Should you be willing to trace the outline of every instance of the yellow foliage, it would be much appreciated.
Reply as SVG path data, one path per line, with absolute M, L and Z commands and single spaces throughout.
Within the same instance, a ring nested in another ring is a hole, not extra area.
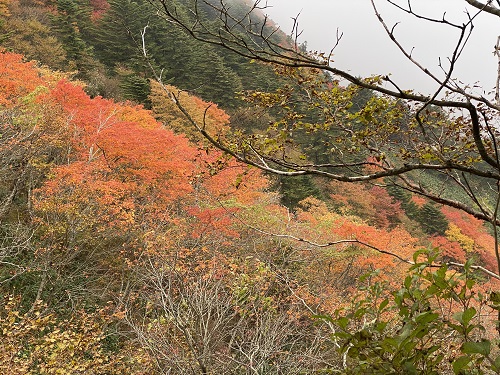
M 9 17 L 11 16 L 8 5 L 9 5 L 10 1 L 11 0 L 0 0 L 0 17 Z
M 96 374 L 148 374 L 147 367 L 141 364 L 142 351 L 133 350 L 133 357 L 125 353 L 106 350 L 104 340 L 106 336 L 104 331 L 105 323 L 104 317 L 99 313 L 89 314 L 82 311 L 69 321 L 60 321 L 54 314 L 46 313 L 46 307 L 40 302 L 36 303 L 28 313 L 21 313 L 18 309 L 19 299 L 8 296 L 0 306 L 0 374 L 5 375 L 30 374 L 84 374 L 89 375 Z M 136 365 L 139 371 L 132 371 Z
M 448 240 L 458 242 L 464 251 L 468 252 L 473 252 L 475 243 L 473 239 L 462 233 L 459 227 L 452 223 L 450 223 L 448 229 L 445 233 Z
M 182 91 L 175 87 L 171 86 L 165 86 L 171 93 L 177 97 L 182 106 L 196 123 L 200 126 L 204 126 L 209 133 L 215 136 L 216 135 L 224 134 L 228 130 L 229 116 L 215 104 L 206 102 L 199 98 Z M 152 103 L 152 107 L 155 118 L 160 121 L 175 132 L 184 134 L 191 140 L 199 141 L 202 138 L 199 132 L 190 121 L 189 122 L 165 90 L 159 83 L 152 81 L 150 99 Z

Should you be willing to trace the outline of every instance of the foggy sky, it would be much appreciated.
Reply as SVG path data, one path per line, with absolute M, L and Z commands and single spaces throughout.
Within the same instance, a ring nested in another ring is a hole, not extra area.
M 399 50 L 389 39 L 383 28 L 376 18 L 369 0 L 267 0 L 270 7 L 265 11 L 280 27 L 283 31 L 289 34 L 293 23 L 291 19 L 299 14 L 299 27 L 303 32 L 301 42 L 307 41 L 308 50 L 329 51 L 335 43 L 337 31 L 344 34 L 340 43 L 334 51 L 334 66 L 350 71 L 353 75 L 364 76 L 375 74 L 390 74 L 402 89 L 413 89 L 425 93 L 432 93 L 438 86 L 404 58 Z M 409 49 L 413 48 L 413 55 L 429 69 L 440 77 L 444 76 L 439 67 L 439 57 L 446 66 L 447 57 L 451 55 L 460 31 L 443 25 L 419 21 L 395 9 L 383 1 L 379 0 L 376 3 L 384 19 L 391 27 L 397 22 L 401 22 L 395 29 L 395 36 Z M 497 37 L 500 33 L 500 18 L 485 13 L 478 16 L 472 36 L 456 68 L 454 77 L 470 84 L 478 82 L 482 89 L 475 89 L 476 93 L 490 92 L 494 87 L 496 78 L 498 61 L 493 52 Z M 467 21 L 465 0 L 414 0 L 412 3 L 415 10 L 426 16 L 442 18 L 444 11 L 448 20 L 460 24 Z M 469 7 L 471 15 L 477 11 Z M 406 0 L 399 3 L 407 4 Z

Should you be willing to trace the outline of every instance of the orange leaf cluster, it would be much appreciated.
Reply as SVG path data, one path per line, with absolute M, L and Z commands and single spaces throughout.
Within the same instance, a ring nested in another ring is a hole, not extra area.
M 0 49 L 0 106 L 12 107 L 14 105 L 23 97 L 31 92 L 38 86 L 42 85 L 44 81 L 41 78 L 34 66 L 34 62 L 24 62 L 22 55 L 11 53 L 2 53 Z

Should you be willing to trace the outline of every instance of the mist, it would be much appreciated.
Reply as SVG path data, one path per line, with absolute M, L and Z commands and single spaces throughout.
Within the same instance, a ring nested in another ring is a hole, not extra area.
M 298 41 L 307 43 L 307 48 L 312 51 L 328 52 L 336 45 L 338 35 L 342 37 L 333 52 L 334 66 L 358 76 L 367 76 L 377 74 L 389 75 L 403 89 L 411 89 L 424 93 L 433 93 L 440 86 L 405 58 L 397 47 L 390 39 L 375 15 L 370 0 L 268 0 L 269 7 L 264 11 L 288 34 L 292 31 L 293 17 L 298 20 L 299 29 L 302 33 Z M 383 1 L 377 1 L 376 4 L 384 20 L 390 28 L 397 23 L 394 32 L 396 37 L 409 52 L 424 66 L 440 78 L 445 76 L 439 64 L 448 69 L 448 59 L 454 51 L 459 35 L 459 29 L 440 24 L 417 20 Z M 493 90 L 496 81 L 498 60 L 492 53 L 499 33 L 498 18 L 492 15 L 484 13 L 478 15 L 474 22 L 475 27 L 455 69 L 453 78 L 471 85 L 477 84 L 475 92 L 486 95 Z M 426 16 L 441 19 L 446 12 L 446 19 L 460 25 L 468 21 L 467 8 L 472 16 L 477 10 L 455 0 L 422 0 L 412 3 L 414 10 Z M 400 4 L 405 5 L 408 1 L 404 1 Z

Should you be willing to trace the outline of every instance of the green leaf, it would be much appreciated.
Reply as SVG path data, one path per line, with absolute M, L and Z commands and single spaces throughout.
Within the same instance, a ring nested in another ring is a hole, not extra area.
M 340 317 L 342 318 L 337 319 L 336 322 L 342 329 L 346 329 L 348 324 L 349 324 L 349 319 L 345 317 Z M 323 317 L 322 319 L 324 319 Z
M 428 311 L 418 315 L 415 319 L 416 322 L 424 325 L 429 323 L 437 319 L 440 316 L 436 313 L 433 313 L 429 311 Z
M 457 358 L 453 363 L 453 370 L 455 374 L 458 374 L 470 363 L 471 359 L 469 356 L 464 356 Z
M 497 356 L 494 361 L 493 366 L 493 370 L 498 372 L 499 370 L 500 372 L 500 356 Z
M 490 355 L 489 354 L 491 349 L 491 345 L 490 341 L 486 340 L 484 340 L 480 342 L 465 342 L 462 347 L 462 352 L 466 354 L 480 354 L 484 356 Z
M 405 370 L 404 374 L 414 375 L 418 374 L 417 370 L 413 363 L 409 362 L 405 362 L 403 366 L 404 370 Z
M 466 285 L 468 289 L 472 289 L 473 287 L 476 283 L 477 282 L 473 279 L 467 279 L 466 281 Z
M 458 312 L 453 315 L 454 318 L 463 325 L 467 326 L 472 319 L 476 314 L 477 312 L 475 308 L 471 307 L 462 312 Z
M 464 325 L 468 325 L 469 323 L 476 314 L 477 312 L 475 308 L 474 307 L 470 307 L 463 312 L 463 317 L 462 315 Z
M 419 256 L 424 254 L 427 255 L 428 251 L 425 249 L 421 249 L 414 252 L 413 256 L 413 260 L 415 264 L 416 263 L 415 265 L 417 265 L 418 258 Z
M 375 329 L 379 332 L 380 332 L 380 333 L 384 331 L 388 324 L 388 322 L 379 322 L 375 325 Z
M 381 303 L 379 307 L 379 311 L 381 311 L 388 305 L 389 301 L 387 298 L 385 299 L 381 302 Z

